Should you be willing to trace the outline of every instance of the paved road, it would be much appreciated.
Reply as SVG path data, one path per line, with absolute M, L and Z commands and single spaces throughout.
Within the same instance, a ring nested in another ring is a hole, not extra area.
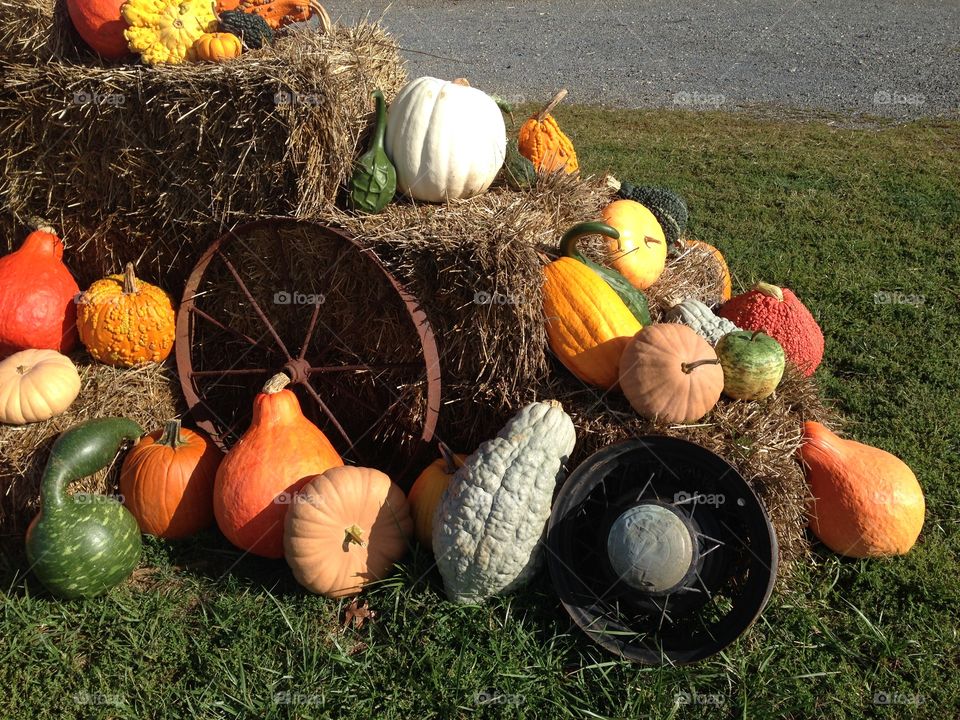
M 572 101 L 618 107 L 736 108 L 754 106 L 822 112 L 851 112 L 902 118 L 959 113 L 960 103 L 960 0 L 875 0 L 867 3 L 854 0 L 735 0 L 611 2 L 588 0 L 396 0 L 391 4 L 380 2 L 365 4 L 335 0 L 324 3 L 335 20 L 352 21 L 366 14 L 384 21 L 405 49 L 411 76 L 467 77 L 478 87 L 518 101 L 547 99 L 560 85 L 569 88 Z

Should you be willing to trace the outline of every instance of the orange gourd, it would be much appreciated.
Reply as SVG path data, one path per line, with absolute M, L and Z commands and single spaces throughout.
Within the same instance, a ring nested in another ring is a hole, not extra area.
M 667 253 L 667 245 L 664 233 L 658 221 L 650 210 L 633 200 L 621 199 L 608 204 L 602 211 L 602 220 L 619 232 L 619 239 L 610 238 L 607 242 L 609 263 L 637 289 L 645 290 L 655 283 L 665 268 Z
M 213 488 L 217 469 L 224 455 L 204 433 L 180 427 L 180 420 L 175 419 L 168 422 L 164 428 L 145 436 L 129 451 L 122 465 L 119 487 L 125 505 L 136 518 L 142 532 L 168 539 L 177 539 L 192 535 L 210 526 L 213 522 Z
M 702 251 L 710 254 L 715 260 L 719 269 L 720 281 L 720 299 L 724 302 L 732 297 L 732 279 L 729 268 L 723 255 L 718 248 L 703 241 L 687 238 L 681 239 L 681 245 L 684 250 Z
M 724 385 L 724 374 L 716 353 L 707 341 L 686 325 L 667 323 L 646 326 L 627 346 L 620 361 L 620 386 L 631 405 L 642 417 L 667 423 L 684 423 L 698 421 L 716 405 Z
M 441 441 L 439 447 L 441 456 L 422 471 L 415 481 L 408 494 L 408 498 L 414 523 L 415 535 L 420 544 L 432 551 L 432 531 L 434 511 L 457 469 L 462 466 L 468 456 L 460 454 L 456 455 Z
M 521 155 L 531 161 L 538 172 L 555 172 L 563 169 L 568 175 L 576 172 L 579 168 L 577 157 L 571 140 L 559 127 L 555 119 L 550 113 L 568 92 L 564 89 L 560 91 L 543 110 L 533 115 L 521 126 L 518 136 L 518 149 Z
M 243 53 L 243 45 L 241 39 L 232 33 L 226 32 L 203 33 L 195 42 L 192 48 L 194 59 L 202 61 L 220 62 L 238 57 Z
M 375 469 L 342 466 L 334 468 L 310 479 L 297 496 L 286 518 L 284 537 L 285 556 L 298 582 L 313 592 L 331 597 L 339 597 L 356 594 L 368 583 L 385 577 L 396 562 L 406 554 L 413 531 L 413 523 L 405 494 L 385 474 Z
M 344 463 L 325 435 L 303 415 L 295 394 L 286 388 L 291 379 L 281 373 L 270 379 L 255 399 L 251 424 L 239 441 L 227 454 L 217 472 L 214 489 L 214 514 L 222 533 L 237 547 L 264 557 L 277 558 L 283 556 L 283 522 L 294 495 L 311 477 Z
M 577 377 L 587 383 L 603 389 L 609 389 L 617 385 L 619 377 L 619 361 L 626 345 L 642 326 L 619 296 L 600 276 L 584 263 L 564 255 L 544 268 L 543 305 L 549 346 L 558 359 Z
M 216 0 L 216 11 L 218 15 L 226 11 L 239 10 L 260 15 L 274 31 L 290 23 L 307 21 L 315 14 L 319 16 L 320 22 L 320 29 L 324 32 L 329 32 L 331 25 L 331 20 L 325 8 L 315 0 Z
M 798 453 L 805 470 L 813 499 L 808 515 L 811 530 L 828 548 L 842 555 L 853 557 L 873 557 L 905 554 L 913 547 L 922 529 L 925 510 L 924 495 L 915 475 L 903 461 L 886 451 L 857 442 L 840 438 L 820 423 L 809 421 L 803 425 L 803 437 Z
M 137 279 L 132 262 L 128 263 L 124 274 L 113 275 L 93 283 L 77 300 L 77 320 L 80 339 L 91 355 L 100 362 L 117 367 L 131 367 L 149 362 L 161 362 L 167 358 L 173 346 L 175 334 L 175 313 L 171 298 L 160 288 Z

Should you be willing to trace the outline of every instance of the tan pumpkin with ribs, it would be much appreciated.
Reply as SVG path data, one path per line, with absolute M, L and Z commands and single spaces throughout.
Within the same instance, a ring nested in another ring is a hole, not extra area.
M 646 418 L 668 423 L 684 423 L 698 421 L 716 405 L 724 385 L 724 374 L 716 353 L 707 341 L 686 325 L 668 323 L 650 325 L 637 334 L 626 347 L 620 361 L 620 386 L 631 405 L 638 413 Z
M 81 391 L 81 383 L 78 371 L 70 359 L 54 350 L 42 349 L 26 349 L 9 356 L 0 362 L 0 423 L 20 425 L 47 420 L 67 410 Z
M 285 521 L 284 540 L 285 557 L 299 583 L 313 592 L 330 597 L 340 597 L 356 594 L 368 583 L 385 577 L 396 562 L 406 554 L 413 531 L 413 523 L 406 495 L 383 473 L 374 469 L 341 465 L 309 480 L 294 499 Z

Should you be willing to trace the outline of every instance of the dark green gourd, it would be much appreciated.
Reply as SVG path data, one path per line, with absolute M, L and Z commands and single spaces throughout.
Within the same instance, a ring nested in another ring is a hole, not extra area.
M 518 190 L 530 187 L 535 184 L 538 176 L 536 169 L 532 162 L 520 153 L 516 139 L 511 139 L 508 144 L 505 157 L 504 170 L 507 182 L 513 189 Z
M 136 440 L 145 433 L 138 424 L 126 418 L 102 418 L 83 422 L 64 432 L 53 445 L 41 482 L 41 508 L 28 529 L 26 537 L 27 556 L 33 572 L 52 594 L 66 598 L 88 598 L 103 594 L 130 575 L 138 563 L 141 550 L 140 530 L 134 516 L 116 499 L 97 494 L 67 494 L 67 487 L 72 481 L 88 476 L 109 465 L 122 445 Z
M 234 10 L 220 13 L 219 18 L 221 27 L 226 31 L 238 36 L 248 48 L 259 49 L 266 44 L 271 44 L 274 40 L 274 32 L 268 23 L 259 14 L 240 10 Z
M 371 214 L 375 214 L 382 211 L 395 195 L 397 182 L 396 169 L 385 152 L 384 143 L 387 117 L 385 100 L 382 92 L 378 88 L 373 94 L 376 101 L 376 125 L 368 150 L 357 160 L 350 183 L 350 204 L 354 210 Z
M 580 237 L 592 234 L 599 234 L 614 239 L 619 239 L 619 232 L 614 228 L 604 223 L 595 221 L 577 224 L 568 230 L 561 238 L 560 249 L 561 255 L 568 256 L 585 264 L 602 278 L 618 295 L 639 323 L 645 327 L 652 324 L 648 302 L 644 294 L 636 288 L 620 273 L 613 269 L 595 262 L 585 257 L 577 247 L 577 242 Z

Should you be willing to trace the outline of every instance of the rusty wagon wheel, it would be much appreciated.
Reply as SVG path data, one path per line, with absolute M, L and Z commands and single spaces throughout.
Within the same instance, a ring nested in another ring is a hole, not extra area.
M 253 399 L 268 378 L 280 371 L 286 373 L 306 415 L 325 432 L 347 463 L 378 468 L 403 483 L 425 462 L 424 456 L 436 428 L 440 403 L 440 362 L 434 334 L 418 301 L 390 274 L 376 254 L 342 232 L 319 223 L 280 217 L 263 219 L 239 227 L 216 240 L 201 257 L 187 281 L 177 320 L 176 353 L 181 384 L 193 418 L 225 451 L 238 440 L 249 424 Z

